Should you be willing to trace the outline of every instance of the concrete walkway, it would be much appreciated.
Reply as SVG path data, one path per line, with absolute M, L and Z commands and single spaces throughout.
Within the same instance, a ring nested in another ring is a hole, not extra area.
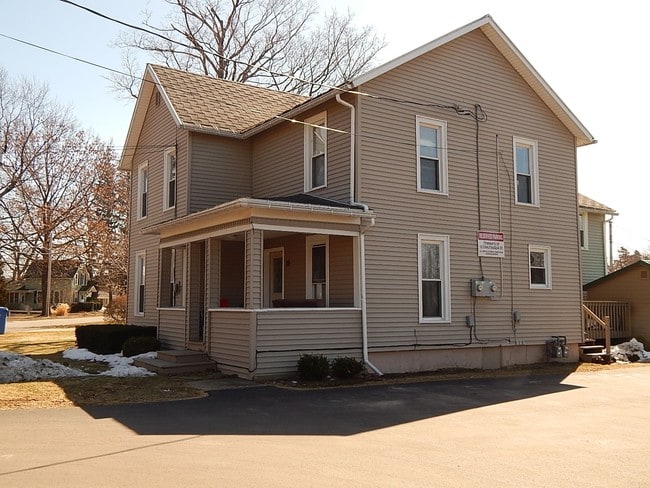
M 650 435 L 650 364 L 624 369 L 556 376 L 513 377 L 301 391 L 270 387 L 226 389 L 211 392 L 208 398 L 167 403 L 39 410 L 0 411 L 0 486 L 95 487 L 136 486 L 249 487 L 328 486 L 379 487 L 618 487 L 650 487 L 650 471 L 645 444 Z

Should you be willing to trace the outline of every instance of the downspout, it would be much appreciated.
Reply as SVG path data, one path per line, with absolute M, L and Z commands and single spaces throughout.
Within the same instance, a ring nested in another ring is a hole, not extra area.
M 362 321 L 362 343 L 363 359 L 364 363 L 378 375 L 383 377 L 383 373 L 374 365 L 369 361 L 368 346 L 368 325 L 367 316 L 366 293 L 365 252 L 365 233 L 370 226 L 366 226 L 361 229 L 359 238 L 360 282 L 361 317 Z M 365 212 L 369 211 L 368 205 L 355 201 L 356 174 L 355 170 L 356 164 L 356 113 L 355 106 L 341 99 L 340 94 L 336 94 L 336 101 L 340 104 L 350 109 L 350 204 L 361 206 Z

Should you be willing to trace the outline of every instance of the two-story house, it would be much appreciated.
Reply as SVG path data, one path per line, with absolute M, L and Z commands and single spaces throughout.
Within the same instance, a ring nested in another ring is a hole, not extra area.
M 608 270 L 607 251 L 609 245 L 609 254 L 611 259 L 612 220 L 618 213 L 613 209 L 580 193 L 578 197 L 579 211 L 579 239 L 581 251 L 582 284 L 589 283 L 606 275 Z
M 249 378 L 293 373 L 300 353 L 358 357 L 376 372 L 400 372 L 452 367 L 491 368 L 547 360 L 546 341 L 553 336 L 566 336 L 571 359 L 577 359 L 577 346 L 581 339 L 581 293 L 575 148 L 596 142 L 586 129 L 488 15 L 312 99 L 151 65 L 147 66 L 120 164 L 132 174 L 128 323 L 156 326 L 164 348 L 204 350 L 225 371 Z

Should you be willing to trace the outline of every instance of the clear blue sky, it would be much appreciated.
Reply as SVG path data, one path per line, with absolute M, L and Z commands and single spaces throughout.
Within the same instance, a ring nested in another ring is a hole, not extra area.
M 649 152 L 639 148 L 639 142 L 647 139 L 647 115 L 650 111 L 650 98 L 647 94 L 650 81 L 646 62 L 650 36 L 646 21 L 650 8 L 640 1 L 623 0 L 613 3 L 600 0 L 551 0 L 536 4 L 499 0 L 458 0 L 443 3 L 424 0 L 383 1 L 379 0 L 319 0 L 322 9 L 354 10 L 359 24 L 372 24 L 385 36 L 389 46 L 380 54 L 382 63 L 489 13 L 543 77 L 597 139 L 599 144 L 578 149 L 579 173 L 579 191 L 617 210 L 620 214 L 614 221 L 614 246 L 650 251 L 650 221 L 646 210 Z M 48 84 L 52 94 L 62 103 L 71 106 L 79 122 L 119 148 L 123 145 L 134 104 L 119 100 L 110 92 L 107 71 L 49 53 L 0 37 L 0 63 L 12 77 L 24 75 Z M 56 0 L 0 0 L 1 13 L 0 33 L 27 41 L 108 67 L 120 70 L 120 51 L 109 46 L 123 27 Z M 167 6 L 160 0 L 78 0 L 84 5 L 130 23 L 139 23 L 142 9 L 149 8 L 160 14 Z

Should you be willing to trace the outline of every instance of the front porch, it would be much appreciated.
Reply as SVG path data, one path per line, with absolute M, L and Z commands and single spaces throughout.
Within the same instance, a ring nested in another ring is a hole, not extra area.
M 287 203 L 267 202 L 262 208 L 256 207 L 242 218 L 241 211 L 222 216 L 218 211 L 211 216 L 227 217 L 222 224 L 209 219 L 192 229 L 183 227 L 181 218 L 171 226 L 155 229 L 160 235 L 158 336 L 165 348 L 201 350 L 217 363 L 219 370 L 249 379 L 258 376 L 281 376 L 293 373 L 300 355 L 306 353 L 361 357 L 363 348 L 360 249 L 362 234 L 371 223 L 371 213 L 361 208 L 298 204 L 287 209 Z

